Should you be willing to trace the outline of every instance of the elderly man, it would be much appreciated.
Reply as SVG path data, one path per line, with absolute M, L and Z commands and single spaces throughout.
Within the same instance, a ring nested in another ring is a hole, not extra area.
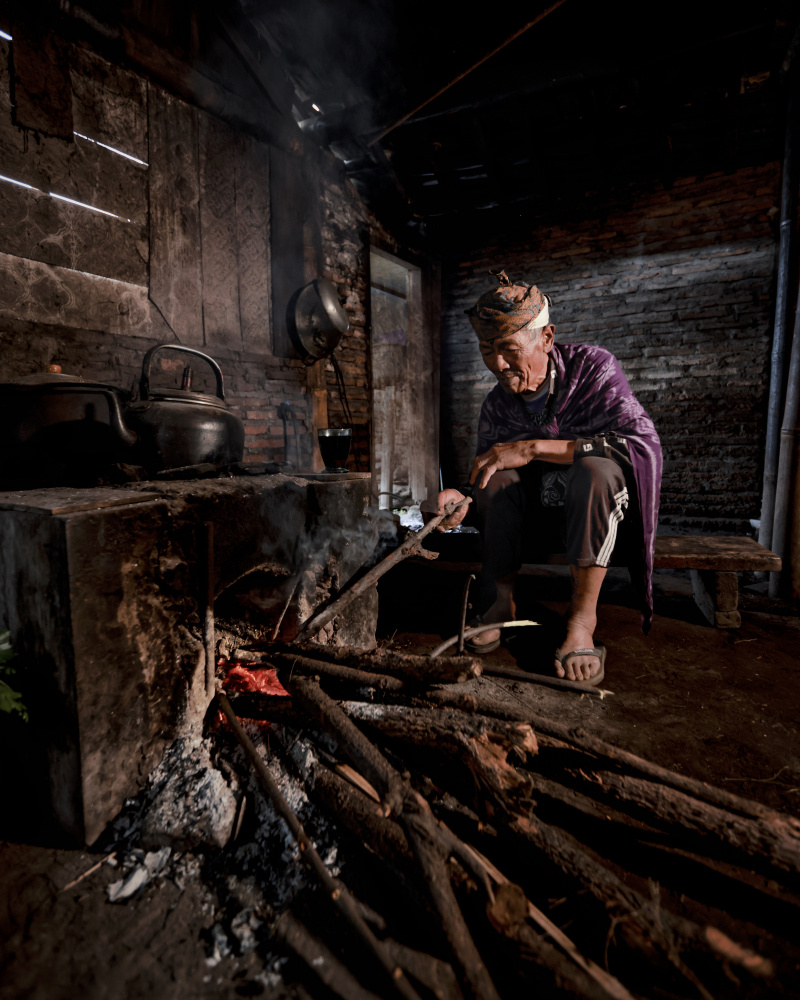
M 606 648 L 595 643 L 598 595 L 615 547 L 624 546 L 623 556 L 642 595 L 642 627 L 646 634 L 652 617 L 652 566 L 661 473 L 661 447 L 653 423 L 633 393 L 614 355 L 599 346 L 555 344 L 548 299 L 536 286 L 513 282 L 500 270 L 500 286 L 482 295 L 468 314 L 477 335 L 483 360 L 498 382 L 483 402 L 479 420 L 477 453 L 469 482 L 477 486 L 475 501 L 483 536 L 483 575 L 494 584 L 494 601 L 480 618 L 487 624 L 515 619 L 514 584 L 525 553 L 566 548 L 572 579 L 572 599 L 560 648 L 555 651 L 555 675 L 594 686 L 604 678 Z M 500 629 L 483 632 L 471 641 L 471 652 L 489 652 L 500 644 Z M 462 505 L 438 529 L 447 531 L 465 519 L 468 505 Z M 440 514 L 445 504 L 464 497 L 458 490 L 446 489 L 437 496 Z

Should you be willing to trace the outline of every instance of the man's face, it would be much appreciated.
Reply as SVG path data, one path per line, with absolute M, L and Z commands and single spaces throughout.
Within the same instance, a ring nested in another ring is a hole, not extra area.
M 479 343 L 483 360 L 488 369 L 494 374 L 504 391 L 515 394 L 532 391 L 540 385 L 547 373 L 547 357 L 552 347 L 555 328 L 551 324 L 539 330 L 523 330 L 491 340 L 484 340 Z

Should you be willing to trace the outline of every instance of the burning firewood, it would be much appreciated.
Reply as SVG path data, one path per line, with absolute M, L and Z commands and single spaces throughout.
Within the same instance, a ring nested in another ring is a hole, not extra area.
M 258 654 L 260 662 L 267 667 L 287 669 L 293 674 L 315 677 L 319 676 L 356 685 L 371 687 L 379 691 L 401 692 L 405 690 L 405 684 L 401 679 L 388 675 L 370 672 L 342 664 L 321 659 L 314 659 L 295 653 L 285 653 L 277 651 Z
M 274 806 L 285 822 L 300 847 L 305 862 L 313 871 L 331 899 L 356 932 L 363 943 L 378 960 L 394 990 L 405 1000 L 419 1000 L 418 995 L 408 982 L 399 966 L 394 963 L 370 930 L 346 888 L 333 877 L 319 856 L 296 816 L 288 804 L 238 721 L 226 696 L 221 691 L 216 694 L 218 702 L 228 722 L 257 772 L 260 781 Z
M 260 651 L 263 663 L 273 662 L 291 698 L 291 714 L 271 700 L 275 718 L 317 740 L 316 731 L 334 737 L 316 763 L 305 765 L 304 780 L 310 795 L 362 844 L 382 858 L 409 898 L 424 891 L 447 941 L 450 958 L 465 997 L 498 998 L 502 993 L 475 942 L 497 936 L 498 949 L 512 949 L 522 970 L 532 963 L 539 982 L 547 981 L 576 996 L 630 997 L 625 986 L 592 963 L 532 901 L 525 886 L 514 887 L 488 860 L 434 816 L 430 804 L 446 791 L 493 822 L 495 850 L 534 859 L 586 890 L 620 947 L 686 980 L 706 1000 L 713 994 L 699 976 L 730 968 L 767 981 L 776 972 L 770 959 L 722 930 L 667 910 L 656 893 L 648 898 L 626 882 L 627 875 L 594 848 L 590 839 L 597 831 L 624 830 L 625 841 L 647 850 L 653 837 L 670 835 L 696 852 L 691 856 L 702 863 L 704 844 L 716 853 L 730 830 L 741 860 L 775 878 L 799 873 L 800 823 L 749 801 L 682 776 L 526 708 L 493 699 L 483 690 L 459 691 L 452 686 L 432 688 L 421 666 L 399 654 L 275 644 Z M 479 928 L 472 905 L 468 922 L 461 905 L 476 886 L 485 899 L 486 924 Z M 552 814 L 580 816 L 577 837 L 552 824 Z M 447 669 L 452 680 L 462 672 L 466 657 L 452 657 Z M 343 684 L 350 700 L 337 703 L 325 689 L 341 693 Z M 267 697 L 251 697 L 241 708 L 267 705 Z M 736 873 L 715 872 L 736 887 Z M 473 813 L 476 837 L 486 837 Z M 343 757 L 345 765 L 325 753 Z M 471 789 L 462 779 L 471 774 Z
M 453 960 L 463 988 L 468 996 L 490 1000 L 498 995 L 481 955 L 477 949 L 454 894 L 446 861 L 454 853 L 469 866 L 474 863 L 474 853 L 448 830 L 436 821 L 425 798 L 401 780 L 403 790 L 402 805 L 398 818 L 421 871 L 425 889 L 437 913 L 453 956 Z M 336 737 L 342 750 L 355 761 L 364 760 L 378 777 L 377 786 L 387 786 L 391 776 L 389 765 L 377 765 L 371 754 L 364 752 L 364 738 L 347 720 L 346 712 L 305 678 L 294 678 L 286 684 L 295 693 L 299 693 L 305 707 L 313 711 L 315 721 Z M 515 734 L 517 744 L 529 751 L 535 750 L 535 743 L 530 732 L 517 728 Z M 615 984 L 610 993 L 606 984 L 606 995 L 629 998 L 627 992 L 611 976 L 607 979 Z M 389 821 L 386 816 L 374 817 L 373 826 Z M 504 750 L 506 757 L 512 748 L 514 741 L 509 740 Z M 457 730 L 453 724 L 451 734 Z
M 432 684 L 458 684 L 481 675 L 483 668 L 478 658 L 463 655 L 436 658 L 434 662 L 427 656 L 379 648 L 367 653 L 350 647 L 333 647 L 309 643 L 270 643 L 261 648 L 243 650 L 238 648 L 231 655 L 231 659 L 253 662 L 271 662 L 276 653 L 303 657 L 334 664 L 340 664 L 374 674 L 388 674 L 419 686 L 428 686 Z
M 337 820 L 351 830 L 360 842 L 366 842 L 373 851 L 399 870 L 406 887 L 409 874 L 409 839 L 397 821 L 372 811 L 365 796 L 351 788 L 320 764 L 310 766 L 305 778 L 310 793 L 329 808 Z M 570 957 L 530 930 L 518 929 L 527 960 L 536 965 L 539 978 L 545 973 L 550 981 L 576 996 L 629 997 L 616 980 L 583 958 L 567 938 L 547 922 L 545 917 L 526 900 L 526 914 L 534 913 L 537 920 L 559 936 Z M 495 898 L 488 880 L 490 876 L 499 884 L 506 884 L 508 880 L 467 844 L 463 843 L 447 826 L 438 821 L 434 826 L 428 822 L 428 837 L 437 844 L 442 855 L 456 857 L 484 890 L 490 908 Z M 421 860 L 427 873 L 430 858 L 426 856 Z

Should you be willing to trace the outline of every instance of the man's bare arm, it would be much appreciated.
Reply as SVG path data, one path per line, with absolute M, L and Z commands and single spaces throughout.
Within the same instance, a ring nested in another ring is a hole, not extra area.
M 519 468 L 534 460 L 540 460 L 558 464 L 572 464 L 575 442 L 570 440 L 526 440 L 496 444 L 484 454 L 477 456 L 473 462 L 470 483 L 477 483 L 480 488 L 484 488 L 493 474 L 499 470 Z

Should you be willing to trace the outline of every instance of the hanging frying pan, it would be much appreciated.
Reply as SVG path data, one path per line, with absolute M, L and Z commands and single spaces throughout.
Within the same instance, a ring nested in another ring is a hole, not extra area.
M 349 322 L 334 285 L 326 278 L 319 278 L 300 289 L 292 298 L 287 309 L 287 325 L 291 341 L 304 363 L 309 366 L 329 356 L 338 344 L 349 327 Z

